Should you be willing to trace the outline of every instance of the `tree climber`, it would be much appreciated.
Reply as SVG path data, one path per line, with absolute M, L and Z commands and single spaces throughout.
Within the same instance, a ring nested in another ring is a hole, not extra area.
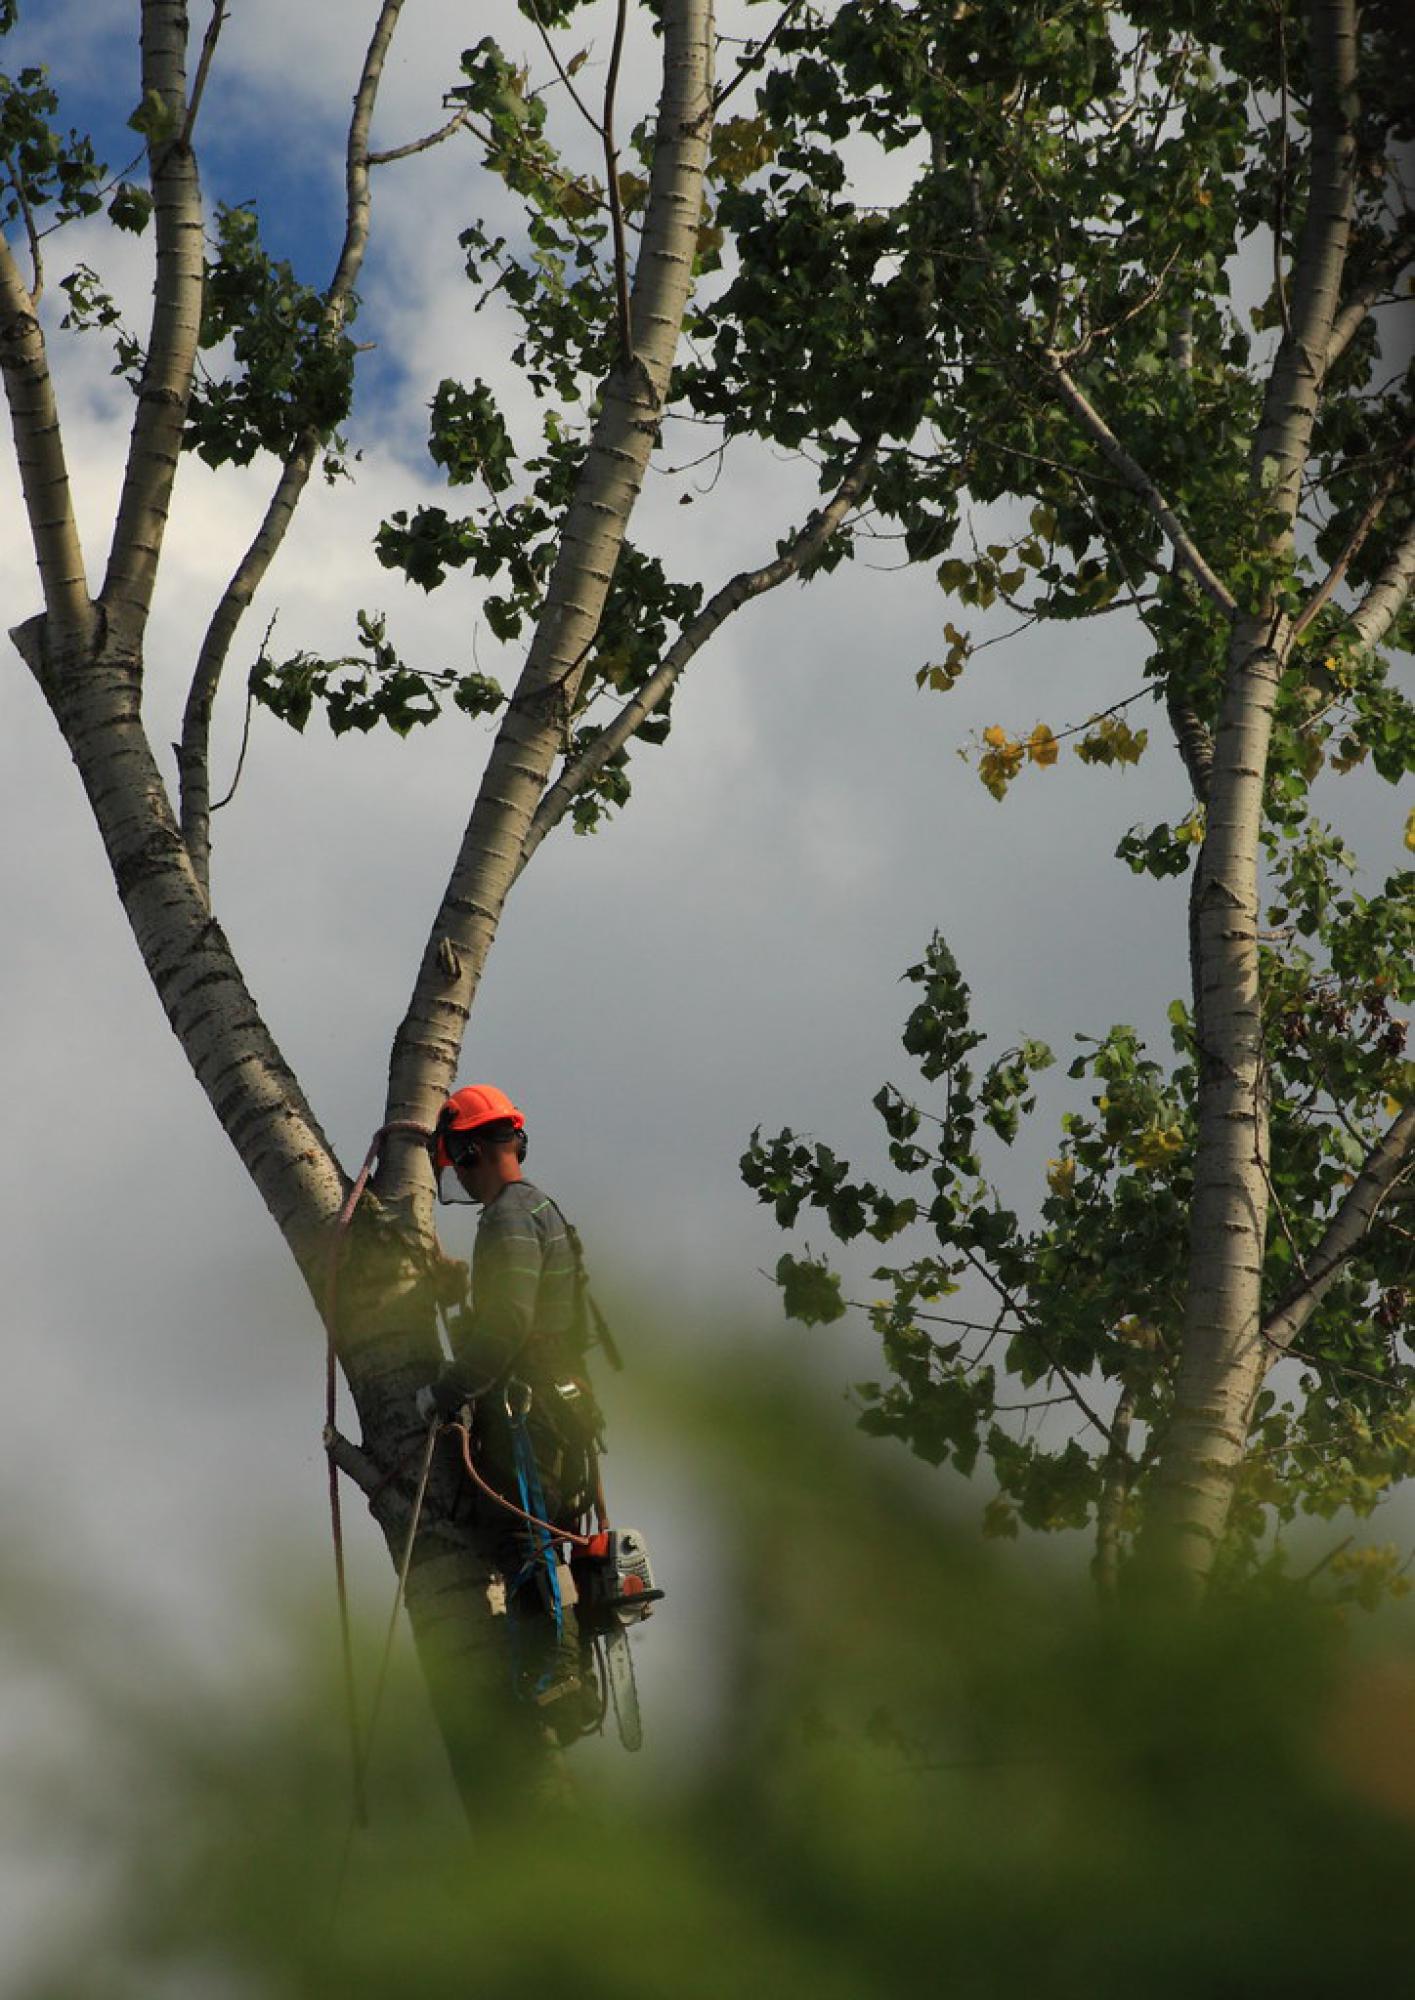
M 554 1202 L 521 1173 L 528 1142 L 523 1115 L 501 1089 L 470 1084 L 446 1100 L 430 1145 L 441 1200 L 469 1201 L 482 1209 L 473 1255 L 469 1303 L 448 1319 L 452 1356 L 431 1392 L 439 1412 L 452 1418 L 470 1404 L 472 1448 L 485 1483 L 525 1512 L 571 1532 L 597 1503 L 600 1417 L 586 1377 L 587 1320 L 584 1276 L 577 1238 Z M 547 1709 L 558 1735 L 578 1734 L 599 1702 L 573 1603 L 573 1589 L 553 1538 L 469 1484 L 477 1542 L 504 1578 L 520 1693 Z

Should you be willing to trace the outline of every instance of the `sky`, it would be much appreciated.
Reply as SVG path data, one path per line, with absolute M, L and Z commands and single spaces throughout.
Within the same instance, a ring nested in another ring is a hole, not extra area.
M 636 758 L 631 806 L 592 840 L 558 830 L 513 893 L 476 1006 L 461 1078 L 499 1083 L 526 1109 L 532 1171 L 581 1227 L 605 1305 L 645 1343 L 709 1353 L 738 1330 L 833 1392 L 870 1369 L 871 1340 L 855 1322 L 810 1334 L 786 1324 L 765 1275 L 787 1244 L 735 1165 L 754 1126 L 811 1131 L 877 1172 L 884 1158 L 870 1099 L 885 1078 L 907 1085 L 900 976 L 937 927 L 949 939 L 997 1049 L 1037 1034 L 1067 1059 L 1073 1034 L 1129 1020 L 1163 1048 L 1165 1005 L 1185 988 L 1183 884 L 1142 881 L 1110 857 L 1126 829 L 1186 810 L 1182 771 L 1151 716 L 1153 749 L 1135 772 L 1096 773 L 1068 755 L 996 804 L 957 752 L 985 725 L 1073 724 L 1140 687 L 1145 648 L 1127 614 L 988 650 L 946 697 L 914 687 L 956 608 L 881 541 L 831 577 L 773 594 L 735 618 L 688 671 L 667 745 Z M 70 762 L 14 653 L 0 672 L 0 901 L 9 1385 L 0 1405 L 0 1502 L 20 1542 L 37 1536 L 208 1661 L 241 1650 L 238 1581 L 275 1548 L 322 1590 L 321 1335 L 312 1306 L 167 1030 L 124 925 Z M 265 1016 L 351 1169 L 380 1119 L 388 1052 L 491 735 L 460 714 L 410 739 L 332 740 L 318 719 L 302 738 L 260 713 L 235 801 L 215 822 L 214 893 Z M 354 483 L 314 487 L 239 639 L 215 724 L 214 779 L 235 769 L 245 671 L 272 616 L 276 652 L 348 650 L 357 609 L 381 609 L 409 658 L 514 676 L 479 614 L 479 584 L 463 575 L 427 598 L 377 566 L 369 543 L 389 511 L 446 498 L 425 448 L 427 404 L 443 375 L 490 380 L 525 433 L 529 402 L 508 372 L 505 316 L 475 311 L 455 239 L 472 215 L 505 212 L 469 147 L 452 144 L 380 173 L 358 335 L 371 340 L 349 433 L 362 455 Z M 202 116 L 207 199 L 258 200 L 269 245 L 323 282 L 339 235 L 342 129 L 370 7 L 302 8 L 260 0 L 231 9 Z M 815 500 L 808 466 L 743 449 L 720 472 L 652 473 L 633 536 L 709 588 L 768 555 Z M 270 490 L 273 466 L 216 474 L 187 461 L 171 523 L 149 645 L 149 726 L 159 746 L 178 733 L 184 668 Z M 28 10 L 12 69 L 37 51 L 115 165 L 137 91 L 131 8 L 114 0 L 54 0 Z M 90 565 L 101 570 L 130 409 L 100 338 L 54 346 L 70 466 Z M 460 47 L 484 31 L 531 55 L 529 31 L 504 6 L 479 9 L 411 4 L 381 98 L 374 144 L 391 147 L 437 126 Z M 609 1386 L 615 1511 L 646 1528 L 664 1569 L 701 1576 L 706 1496 L 684 1492 L 615 1385 Z M 694 1665 L 707 1613 L 689 1588 L 638 1648 L 650 1726 L 710 1727 L 713 1694 Z M 90 258 L 140 324 L 150 243 L 79 225 L 49 242 L 52 332 L 62 272 Z M 39 604 L 12 465 L 0 462 L 0 595 L 8 628 Z M 1401 811 L 1388 789 L 1356 784 L 1341 808 L 1373 882 L 1401 862 Z M 1033 1189 L 1055 1122 L 1003 1164 L 1009 1194 Z M 648 49 L 632 44 L 623 126 L 649 107 Z M 598 75 L 608 34 L 601 7 L 572 41 Z M 360 1522 L 357 1578 L 384 1592 L 381 1548 Z M 662 462 L 696 458 L 700 434 L 670 425 Z M 466 1255 L 471 1223 L 459 1211 L 445 1240 Z

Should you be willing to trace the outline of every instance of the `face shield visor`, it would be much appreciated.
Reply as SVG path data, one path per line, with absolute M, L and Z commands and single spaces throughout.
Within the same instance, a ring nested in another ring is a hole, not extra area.
M 432 1147 L 433 1168 L 438 1200 L 441 1205 L 475 1206 L 473 1198 L 462 1184 L 456 1169 L 456 1163 L 475 1150 L 475 1134 L 470 1131 L 443 1130 L 437 1134 Z

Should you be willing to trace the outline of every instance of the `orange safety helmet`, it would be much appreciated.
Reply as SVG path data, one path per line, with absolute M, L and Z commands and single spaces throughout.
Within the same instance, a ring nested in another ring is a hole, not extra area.
M 450 1135 L 465 1133 L 490 1125 L 507 1125 L 515 1134 L 524 1134 L 525 1117 L 502 1090 L 492 1085 L 473 1084 L 459 1089 L 446 1100 L 434 1130 L 432 1148 L 434 1172 L 439 1176 L 454 1163 L 447 1143 Z

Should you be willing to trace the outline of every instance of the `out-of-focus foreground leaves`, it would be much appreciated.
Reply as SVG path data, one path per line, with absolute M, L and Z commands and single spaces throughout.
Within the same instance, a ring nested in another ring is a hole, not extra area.
M 241 1702 L 169 1667 L 53 1586 L 0 1578 L 24 1673 L 43 1676 L 43 1711 L 0 1804 L 2 1839 L 77 1870 L 83 1890 L 15 1993 L 27 2000 L 180 1994 L 230 2000 L 291 1996 L 554 1996 L 614 2000 L 768 1992 L 776 2000 L 934 1991 L 961 1996 L 1304 1996 L 1373 1989 L 1407 1963 L 1415 1830 L 1415 1675 L 1402 1661 L 1399 1611 L 1351 1627 L 1305 1592 L 1226 1606 L 1199 1619 L 1097 1611 L 1082 1580 L 985 1544 L 938 1513 L 935 1490 L 782 1380 L 695 1378 L 647 1408 L 676 1489 L 712 1521 L 713 1574 L 663 1577 L 672 1595 L 636 1646 L 643 1661 L 692 1592 L 712 1599 L 701 1673 L 721 1719 L 705 1745 L 673 1744 L 671 1722 L 647 1703 L 648 1747 L 638 1759 L 572 1755 L 581 1797 L 565 1814 L 535 1808 L 488 1738 L 484 1810 L 470 1834 L 459 1818 L 412 1672 L 396 1675 L 374 1754 L 372 1828 L 353 1836 L 337 1912 L 333 1901 L 349 1817 L 343 1724 L 327 1622 Z

